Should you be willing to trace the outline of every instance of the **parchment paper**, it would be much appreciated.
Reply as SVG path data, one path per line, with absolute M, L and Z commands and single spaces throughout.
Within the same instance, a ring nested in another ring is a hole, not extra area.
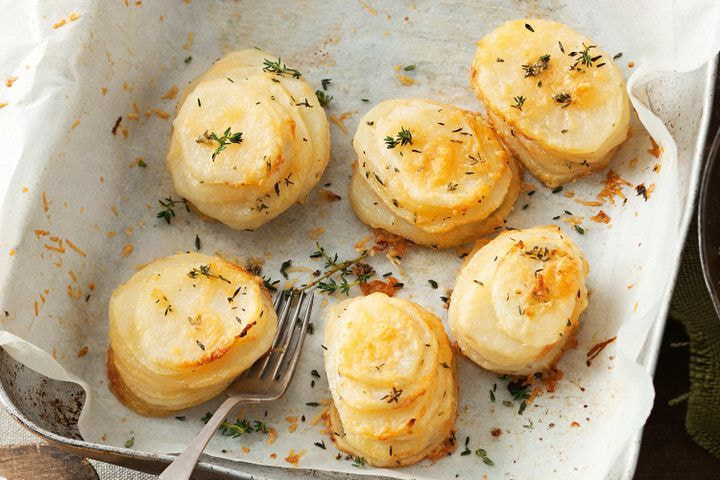
M 561 20 L 591 37 L 609 53 L 621 52 L 635 108 L 631 138 L 620 149 L 610 167 L 631 184 L 614 203 L 590 208 L 574 200 L 595 201 L 608 171 L 582 179 L 555 195 L 526 173 L 524 180 L 537 186 L 535 195 L 522 194 L 507 224 L 518 228 L 558 222 L 587 254 L 591 268 L 588 284 L 592 293 L 575 348 L 558 365 L 565 374 L 556 391 L 538 396 L 521 416 L 505 388 L 505 382 L 460 358 L 460 400 L 457 427 L 458 451 L 447 459 L 397 470 L 360 469 L 340 458 L 321 426 L 310 423 L 323 409 L 305 404 L 329 399 L 320 350 L 325 310 L 338 297 L 315 303 L 314 335 L 308 337 L 293 385 L 280 401 L 241 411 L 248 420 L 262 420 L 279 432 L 276 442 L 268 446 L 265 435 L 253 434 L 234 439 L 216 435 L 206 451 L 215 456 L 293 469 L 285 459 L 291 449 L 302 453 L 298 467 L 410 478 L 603 478 L 628 440 L 643 424 L 654 400 L 651 377 L 634 361 L 659 313 L 678 258 L 688 196 L 692 189 L 684 181 L 697 166 L 678 164 L 674 140 L 647 106 L 644 83 L 666 70 L 692 71 L 711 59 L 720 44 L 720 7 L 715 1 L 483 1 L 350 1 L 94 2 L 17 1 L 3 7 L 0 74 L 18 79 L 0 91 L 0 144 L 2 151 L 0 190 L 5 189 L 0 238 L 0 343 L 17 359 L 48 376 L 76 381 L 88 392 L 79 428 L 85 440 L 119 446 L 134 437 L 134 449 L 155 452 L 179 452 L 200 428 L 202 414 L 215 408 L 217 400 L 182 413 L 186 420 L 142 418 L 123 407 L 108 391 L 105 370 L 107 342 L 107 303 L 112 290 L 145 262 L 179 251 L 194 249 L 195 234 L 201 238 L 202 251 L 239 259 L 264 257 L 264 273 L 280 280 L 279 267 L 287 259 L 308 271 L 291 271 L 290 280 L 301 284 L 319 264 L 308 257 L 316 248 L 310 232 L 323 226 L 318 242 L 344 259 L 356 255 L 353 245 L 369 232 L 353 215 L 346 199 L 353 155 L 350 141 L 359 119 L 376 102 L 395 97 L 424 96 L 479 111 L 480 107 L 469 87 L 468 71 L 477 40 L 504 20 L 527 16 Z M 172 226 L 155 218 L 159 200 L 174 193 L 164 164 L 175 100 L 161 98 L 175 85 L 181 88 L 226 52 L 256 46 L 278 55 L 319 89 L 322 78 L 331 78 L 329 115 L 351 114 L 332 128 L 332 160 L 321 182 L 344 199 L 331 205 L 318 200 L 317 192 L 257 232 L 236 232 L 178 209 Z M 379 254 L 369 261 L 379 273 L 391 272 L 406 284 L 399 295 L 414 300 L 444 318 L 443 297 L 451 287 L 461 261 L 459 251 L 412 248 L 398 267 Z M 616 335 L 620 337 L 587 367 L 585 354 L 592 345 Z M 408 75 L 419 83 L 405 87 L 396 79 L 395 65 L 417 65 Z M 486 466 L 476 454 L 461 456 L 467 436 L 470 450 L 484 448 L 496 466 Z M 564 209 L 582 220 L 583 236 L 568 223 Z M 650 138 L 640 119 L 663 149 L 659 159 L 652 155 Z M 655 187 L 647 201 L 632 188 L 641 183 Z M 612 219 L 608 225 L 589 220 L 601 208 Z M 305 417 L 292 434 L 288 416 Z M 488 392 L 497 383 L 495 403 Z M 312 445 L 324 439 L 327 451 Z M 115 136 L 110 131 L 121 115 Z M 136 166 L 140 156 L 148 167 Z

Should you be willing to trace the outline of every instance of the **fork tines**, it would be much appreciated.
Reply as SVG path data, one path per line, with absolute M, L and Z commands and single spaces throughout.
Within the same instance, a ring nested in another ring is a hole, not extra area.
M 262 379 L 271 373 L 270 378 L 276 381 L 293 374 L 302 346 L 303 340 L 309 324 L 314 296 L 303 291 L 293 290 L 286 290 L 279 293 L 274 300 L 274 306 L 278 316 L 278 323 L 277 332 L 267 355 L 260 359 L 245 373 L 246 377 L 257 377 Z

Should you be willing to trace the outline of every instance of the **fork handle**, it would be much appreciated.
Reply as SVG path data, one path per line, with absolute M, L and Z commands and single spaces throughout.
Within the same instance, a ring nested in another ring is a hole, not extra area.
M 210 439 L 220 426 L 233 407 L 242 401 L 242 398 L 235 396 L 231 396 L 222 403 L 207 423 L 180 455 L 159 475 L 158 480 L 189 480 L 200 457 Z

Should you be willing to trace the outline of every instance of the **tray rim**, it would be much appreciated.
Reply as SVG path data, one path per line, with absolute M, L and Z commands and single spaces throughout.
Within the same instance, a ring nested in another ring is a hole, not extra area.
M 716 312 L 720 314 L 720 293 L 715 284 L 715 279 L 711 272 L 709 260 L 709 236 L 706 218 L 710 215 L 708 211 L 709 205 L 709 190 L 713 175 L 718 176 L 716 172 L 720 167 L 720 127 L 714 135 L 708 151 L 708 158 L 703 170 L 702 181 L 699 192 L 697 216 L 699 254 L 704 281 Z
M 81 456 L 149 473 L 160 473 L 176 456 L 169 454 L 160 454 L 138 451 L 121 447 L 114 447 L 58 435 L 41 427 L 23 415 L 10 399 L 1 382 L 0 385 L 0 404 L 20 425 L 39 438 L 59 448 Z M 698 157 L 704 157 L 708 149 L 708 132 L 713 105 L 718 65 L 720 55 L 716 55 L 714 59 L 699 67 L 706 69 L 703 109 L 692 159 L 697 162 L 690 176 L 691 182 L 686 206 L 681 218 L 680 233 L 683 245 L 687 237 L 702 179 L 701 175 L 705 166 L 702 159 L 697 163 Z M 662 298 L 662 307 L 638 358 L 638 363 L 643 366 L 650 375 L 654 376 L 670 305 L 670 301 L 679 269 L 681 258 L 679 251 L 673 267 L 671 280 Z M 272 477 L 239 471 L 235 468 L 218 464 L 218 460 L 240 466 L 246 462 L 228 461 L 204 455 L 198 463 L 195 471 L 196 479 L 216 479 L 273 480 L 280 477 Z M 638 461 L 643 432 L 642 427 L 630 440 L 625 454 L 617 459 L 616 463 L 625 462 L 620 479 L 629 480 L 633 478 Z M 277 471 L 277 467 L 267 467 L 259 465 L 247 464 Z M 298 469 L 297 472 L 312 472 L 308 469 Z M 338 471 L 335 475 L 344 475 Z

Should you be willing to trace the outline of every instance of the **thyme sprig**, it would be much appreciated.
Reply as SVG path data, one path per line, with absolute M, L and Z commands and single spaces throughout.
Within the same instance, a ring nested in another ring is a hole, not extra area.
M 573 51 L 568 54 L 571 57 L 576 57 L 574 64 L 570 68 L 570 70 L 583 71 L 581 67 L 589 67 L 593 66 L 593 63 L 600 59 L 603 55 L 592 56 L 590 52 L 591 49 L 596 48 L 596 45 L 586 45 L 583 41 L 582 46 L 582 50 Z
M 571 95 L 565 92 L 561 92 L 561 93 L 554 95 L 553 98 L 556 102 L 562 104 L 562 108 L 566 108 L 567 107 L 572 103 L 572 99 Z
M 396 147 L 399 143 L 401 147 L 408 144 L 412 145 L 412 134 L 410 130 L 405 128 L 401 126 L 401 130 L 396 134 L 395 138 L 390 136 L 386 136 L 384 140 L 386 144 L 388 149 L 392 149 Z
M 348 273 L 342 273 L 339 282 L 332 278 L 327 281 L 318 282 L 318 288 L 325 293 L 332 294 L 338 291 L 344 294 L 348 295 L 351 287 L 366 283 L 375 273 L 373 268 L 369 265 L 365 263 L 357 262 L 352 266 L 351 271 L 355 276 L 355 280 L 348 281 L 345 276 Z
M 193 268 L 189 273 L 188 271 L 187 276 L 193 279 L 197 278 L 200 274 L 208 278 L 216 278 L 227 283 L 231 283 L 230 281 L 219 274 L 214 274 L 210 272 L 210 265 L 200 265 L 200 268 Z
M 217 156 L 231 144 L 237 144 L 242 143 L 243 139 L 242 136 L 242 132 L 238 132 L 232 133 L 231 127 L 228 127 L 220 137 L 214 132 L 210 132 L 206 131 L 196 139 L 196 143 L 211 144 L 217 141 L 218 145 L 211 157 L 213 162 Z
M 510 380 L 507 385 L 507 390 L 511 395 L 513 401 L 519 402 L 518 414 L 522 414 L 527 407 L 527 402 L 531 395 L 528 384 L 524 382 L 524 379 L 516 380 L 512 380 L 507 376 L 501 377 L 504 379 Z
M 547 69 L 549 64 L 550 58 L 550 54 L 546 54 L 539 57 L 538 61 L 534 63 L 523 65 L 521 67 L 525 72 L 524 77 L 538 76 L 541 72 Z
M 528 257 L 534 258 L 542 262 L 547 262 L 550 258 L 550 250 L 546 247 L 542 247 L 537 245 L 530 248 L 532 249 L 521 251 L 521 254 Z
M 376 272 L 368 265 L 360 262 L 368 256 L 368 250 L 363 251 L 359 256 L 352 259 L 340 262 L 338 254 L 328 254 L 326 250 L 318 243 L 316 243 L 317 250 L 310 255 L 311 258 L 318 258 L 324 260 L 324 266 L 325 272 L 316 279 L 303 287 L 301 290 L 307 290 L 314 287 L 318 288 L 323 292 L 330 294 L 340 291 L 341 293 L 348 294 L 351 287 L 365 283 Z M 355 280 L 349 280 L 346 277 L 354 274 Z M 332 278 L 334 275 L 338 275 L 339 279 Z
M 182 204 L 189 213 L 190 211 L 188 201 L 183 198 L 174 201 L 172 197 L 167 197 L 163 200 L 159 200 L 159 204 L 164 208 L 156 214 L 156 218 L 162 218 L 170 225 L 172 218 L 176 217 L 176 214 L 174 208 L 177 204 L 178 205 Z
M 294 78 L 299 78 L 303 75 L 297 70 L 292 68 L 287 67 L 283 62 L 282 64 L 281 58 L 278 57 L 277 61 L 273 61 L 268 59 L 264 59 L 263 65 L 263 72 L 269 72 L 274 73 L 280 75 L 290 75 Z
M 513 98 L 513 99 L 515 103 L 510 107 L 515 108 L 521 111 L 526 99 L 524 96 L 517 96 Z
M 220 426 L 219 429 L 222 435 L 234 438 L 238 438 L 246 434 L 253 433 L 269 433 L 269 428 L 263 421 L 249 421 L 245 419 L 237 419 L 233 424 L 227 421 L 223 421 Z M 200 419 L 205 423 L 207 423 L 213 415 L 209 411 Z
M 333 96 L 327 95 L 324 91 L 320 90 L 316 90 L 316 95 L 318 100 L 320 104 L 323 108 L 327 107 L 329 103 L 333 100 Z

